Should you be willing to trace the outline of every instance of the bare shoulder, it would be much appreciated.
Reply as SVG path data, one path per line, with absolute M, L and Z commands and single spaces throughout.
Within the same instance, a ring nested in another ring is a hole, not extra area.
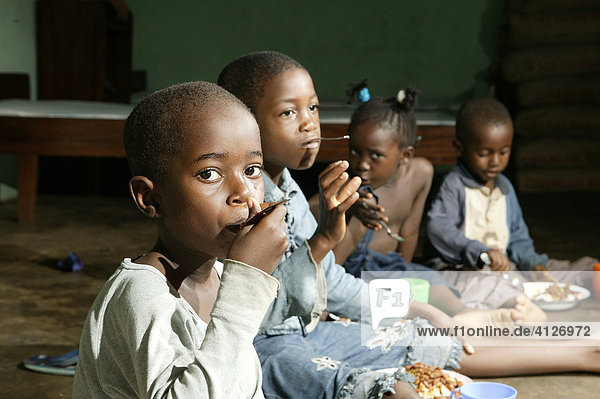
M 433 178 L 434 171 L 434 167 L 432 163 L 427 159 L 423 157 L 413 157 L 409 163 L 409 168 L 413 171 L 411 172 L 422 178 L 428 177 L 429 178 Z
M 400 173 L 395 185 L 400 190 L 405 190 L 409 187 L 412 187 L 415 192 L 420 190 L 425 187 L 429 187 L 432 183 L 434 172 L 434 168 L 431 162 L 425 158 L 421 157 L 415 157 L 402 167 L 406 169 L 404 173 Z

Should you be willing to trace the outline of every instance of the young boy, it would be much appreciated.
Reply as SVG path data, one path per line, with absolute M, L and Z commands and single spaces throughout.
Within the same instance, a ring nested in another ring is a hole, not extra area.
M 258 125 L 249 110 L 234 96 L 214 84 L 203 82 L 192 82 L 173 86 L 152 94 L 135 107 L 125 123 L 124 142 L 131 171 L 130 192 L 141 213 L 155 221 L 158 228 L 157 242 L 147 253 L 132 259 L 126 257 L 97 296 L 84 325 L 73 390 L 73 398 L 150 398 L 161 397 L 262 398 L 260 365 L 252 341 L 266 310 L 276 295 L 279 284 L 270 274 L 275 269 L 287 245 L 283 222 L 285 208 L 280 206 L 254 226 L 240 228 L 240 224 L 260 210 L 258 200 L 263 198 L 262 155 Z
M 347 191 L 338 193 L 338 189 L 348 178 L 344 171 L 349 164 L 342 162 L 333 163 L 320 174 L 321 208 L 318 224 L 310 213 L 308 202 L 286 168 L 308 168 L 314 161 L 319 142 L 318 100 L 309 74 L 298 62 L 278 52 L 258 52 L 242 56 L 225 67 L 219 77 L 219 84 L 236 94 L 253 110 L 259 124 L 265 158 L 265 199 L 272 200 L 289 197 L 286 225 L 290 246 L 273 275 L 279 280 L 286 295 L 278 295 L 262 323 L 261 332 L 254 341 L 263 369 L 263 388 L 266 397 L 307 398 L 389 398 L 419 398 L 415 390 L 402 381 L 411 379 L 399 370 L 391 376 L 375 370 L 418 362 L 450 368 L 459 368 L 468 375 L 486 376 L 582 369 L 600 371 L 600 356 L 597 350 L 586 348 L 549 348 L 541 353 L 537 348 L 480 347 L 473 355 L 461 357 L 462 345 L 452 337 L 432 337 L 417 335 L 417 327 L 431 325 L 420 318 L 403 323 L 401 333 L 390 336 L 381 331 L 383 340 L 372 346 L 361 345 L 360 326 L 355 323 L 319 322 L 319 315 L 324 309 L 356 321 L 360 320 L 360 292 L 364 282 L 344 272 L 341 266 L 335 264 L 331 250 L 345 233 L 344 212 L 358 198 L 353 192 L 359 185 L 351 181 L 346 184 Z M 423 315 L 437 326 L 452 324 L 451 319 L 441 311 L 426 304 L 412 302 L 408 316 Z M 293 290 L 305 288 L 301 296 Z M 388 347 L 385 342 L 398 344 Z
M 359 177 L 348 181 L 347 162 L 335 162 L 320 174 L 320 202 L 319 223 L 312 217 L 305 197 L 287 169 L 306 169 L 314 164 L 320 141 L 318 100 L 310 75 L 303 66 L 291 58 L 276 52 L 256 52 L 239 58 L 224 68 L 217 81 L 247 104 L 254 113 L 259 123 L 265 160 L 265 200 L 272 201 L 288 198 L 286 224 L 290 247 L 273 275 L 280 281 L 283 291 L 291 294 L 293 286 L 297 291 L 287 297 L 280 294 L 267 313 L 255 342 L 263 368 L 263 388 L 267 397 L 307 398 L 312 397 L 333 398 L 343 394 L 349 397 L 379 397 L 385 393 L 396 391 L 396 397 L 418 397 L 413 388 L 402 382 L 412 378 L 405 373 L 396 373 L 395 378 L 371 370 L 399 366 L 406 358 L 414 356 L 430 364 L 457 366 L 461 344 L 444 336 L 445 344 L 425 353 L 423 346 L 409 351 L 404 347 L 395 347 L 396 351 L 370 350 L 360 344 L 360 330 L 358 324 L 319 323 L 319 318 L 324 309 L 358 321 L 361 315 L 361 290 L 363 282 L 346 273 L 335 261 L 331 250 L 345 234 L 345 212 L 358 198 Z M 297 377 L 298 373 L 304 377 L 300 382 Z M 414 333 L 412 324 L 408 334 Z M 345 183 L 344 190 L 337 192 Z
M 528 232 L 515 191 L 509 180 L 502 173 L 508 163 L 512 147 L 513 125 L 507 109 L 498 101 L 492 98 L 472 99 L 464 104 L 457 114 L 455 148 L 459 156 L 458 164 L 446 177 L 427 214 L 427 235 L 436 256 L 431 264 L 439 268 L 451 265 L 461 265 L 477 270 L 488 264 L 493 271 L 505 271 L 516 268 L 524 272 L 532 272 L 531 278 L 553 281 L 560 280 L 585 285 L 585 273 L 580 273 L 575 270 L 591 270 L 595 259 L 585 258 L 569 268 L 560 262 L 549 262 L 547 255 L 537 253 Z M 548 271 L 548 267 L 554 270 L 551 275 Z

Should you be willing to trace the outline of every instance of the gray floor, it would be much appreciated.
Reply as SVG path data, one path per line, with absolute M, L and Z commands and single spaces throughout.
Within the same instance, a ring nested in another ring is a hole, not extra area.
M 154 226 L 142 217 L 127 198 L 69 197 L 42 196 L 39 200 L 36 223 L 32 225 L 20 225 L 15 222 L 16 202 L 0 203 L 0 306 L 2 317 L 0 321 L 0 398 L 67 398 L 71 396 L 72 377 L 49 376 L 25 370 L 19 365 L 24 359 L 36 353 L 61 354 L 75 347 L 89 306 L 103 283 L 124 256 L 133 256 L 143 253 L 152 245 L 155 235 Z M 554 258 L 571 259 L 584 255 L 600 257 L 600 193 L 581 194 L 526 195 L 521 198 L 530 229 L 539 250 L 549 252 Z M 597 398 L 600 379 L 597 375 L 582 373 L 492 379 L 507 383 L 519 389 L 519 399 L 536 398 Z M 57 261 L 73 251 L 86 263 L 83 271 L 72 273 L 60 272 L 55 266 Z M 581 308 L 580 312 L 595 312 L 599 307 L 599 302 L 592 301 Z

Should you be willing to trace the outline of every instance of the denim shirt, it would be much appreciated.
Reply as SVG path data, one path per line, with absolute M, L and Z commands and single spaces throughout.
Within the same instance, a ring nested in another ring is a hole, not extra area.
M 442 257 L 445 261 L 456 264 L 466 264 L 473 267 L 477 267 L 480 254 L 490 249 L 480 242 L 466 238 L 464 233 L 465 215 L 465 187 L 477 188 L 482 186 L 472 176 L 461 161 L 458 165 L 446 176 L 435 198 L 427 215 L 427 236 L 438 255 Z M 508 179 L 500 173 L 495 180 L 495 184 L 506 197 L 507 221 L 509 236 L 509 241 L 506 251 L 507 257 L 516 265 L 519 270 L 528 271 L 538 264 L 546 265 L 548 261 L 548 255 L 536 252 L 521 210 L 514 188 Z
M 345 272 L 343 267 L 335 263 L 334 253 L 330 251 L 318 265 L 313 258 L 307 241 L 314 233 L 318 225 L 310 210 L 308 202 L 297 184 L 293 179 L 288 170 L 284 168 L 278 187 L 267 175 L 263 175 L 265 190 L 265 201 L 276 201 L 290 197 L 290 201 L 286 203 L 287 213 L 285 221 L 289 246 L 277 268 L 272 274 L 280 283 L 281 287 L 276 298 L 268 310 L 260 328 L 261 332 L 270 335 L 277 335 L 301 332 L 305 334 L 313 330 L 318 323 L 320 314 L 325 310 L 353 320 L 359 320 L 361 313 L 361 289 L 363 281 Z

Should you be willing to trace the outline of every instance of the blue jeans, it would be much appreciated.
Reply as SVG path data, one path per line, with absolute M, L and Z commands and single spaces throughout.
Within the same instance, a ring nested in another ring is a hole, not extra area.
M 266 398 L 325 398 L 352 397 L 351 392 L 362 389 L 354 385 L 361 384 L 371 385 L 365 391 L 373 391 L 373 386 L 381 385 L 387 374 L 372 372 L 376 370 L 398 367 L 419 362 L 444 368 L 458 368 L 462 347 L 456 339 L 449 337 L 422 337 L 416 335 L 415 326 L 431 326 L 424 320 L 419 319 L 404 323 L 405 334 L 392 346 L 386 349 L 381 346 L 376 346 L 371 349 L 361 343 L 360 323 L 322 322 L 310 333 L 305 336 L 299 334 L 269 335 L 263 334 L 256 337 L 254 342 L 263 370 L 263 390 Z M 410 377 L 396 376 L 410 382 Z M 378 397 L 379 395 L 371 396 L 367 394 L 363 397 Z

